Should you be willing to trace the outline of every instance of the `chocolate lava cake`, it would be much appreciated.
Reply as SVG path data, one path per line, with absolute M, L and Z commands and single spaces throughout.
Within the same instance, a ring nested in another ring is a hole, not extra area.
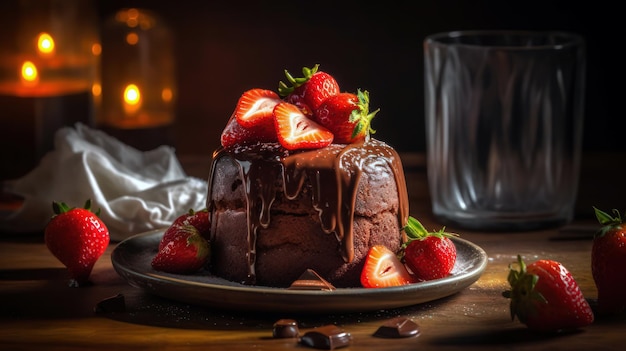
M 234 148 L 220 148 L 214 153 L 208 182 L 209 188 L 207 202 L 211 217 L 211 270 L 213 274 L 248 285 L 287 287 L 310 268 L 336 287 L 361 287 L 359 279 L 368 248 L 380 243 L 397 253 L 405 239 L 403 229 L 408 217 L 408 196 L 401 161 L 396 151 L 390 146 L 378 140 L 368 138 L 362 142 L 347 144 L 332 144 L 323 148 L 304 150 L 287 150 L 277 143 L 262 143 Z

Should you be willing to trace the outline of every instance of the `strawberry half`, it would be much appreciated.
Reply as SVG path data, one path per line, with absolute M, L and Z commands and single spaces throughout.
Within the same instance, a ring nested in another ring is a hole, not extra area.
M 363 267 L 360 278 L 361 283 L 364 288 L 377 288 L 406 285 L 416 281 L 409 273 L 404 265 L 396 255 L 395 253 L 383 245 L 375 245 L 370 248 Z
M 281 100 L 277 93 L 270 90 L 256 88 L 244 92 L 239 99 L 234 113 L 235 117 L 240 125 L 245 128 L 251 128 L 260 125 L 273 125 L 273 109 Z
M 598 221 L 602 226 L 594 237 L 592 246 L 591 261 L 592 275 L 598 291 L 598 312 L 605 315 L 614 314 L 620 314 L 626 312 L 626 226 L 623 222 L 619 210 L 613 209 L 613 216 L 594 207 L 595 214 Z
M 302 71 L 303 77 L 294 78 L 286 69 L 285 72 L 288 82 L 292 86 L 289 86 L 281 81 L 278 89 L 280 96 L 284 97 L 286 101 L 296 105 L 308 116 L 312 115 L 313 111 L 317 110 L 323 101 L 330 97 L 340 93 L 340 88 L 334 77 L 327 73 L 319 70 L 319 63 L 312 68 L 303 67 Z
M 358 90 L 357 94 L 349 93 L 340 93 L 330 97 L 323 101 L 321 105 L 314 112 L 314 118 L 317 122 L 331 131 L 334 135 L 334 142 L 347 144 L 365 140 L 369 133 L 376 133 L 371 127 L 371 121 L 379 111 L 379 109 L 369 114 L 369 92 Z
M 193 273 L 203 268 L 210 258 L 210 251 L 209 242 L 201 236 L 198 230 L 193 225 L 171 226 L 172 230 L 168 235 L 168 239 L 160 244 L 160 248 L 151 262 L 152 267 L 156 270 L 170 273 L 185 274 Z
M 330 145 L 333 140 L 333 134 L 325 128 L 315 122 L 304 115 L 302 111 L 295 105 L 285 102 L 280 102 L 274 109 L 275 126 L 279 141 L 283 147 L 289 150 L 321 148 Z
M 578 285 L 568 270 L 561 263 L 551 260 L 539 260 L 527 266 L 518 254 L 519 272 L 511 267 L 508 278 L 512 290 L 503 291 L 503 296 L 510 299 L 510 311 L 512 320 L 516 317 L 530 329 L 541 332 L 554 332 L 564 330 L 574 330 L 591 324 L 594 319 L 592 309 L 584 297 Z
M 403 246 L 403 251 L 401 254 L 401 259 L 418 280 L 430 280 L 443 278 L 449 275 L 453 268 L 456 261 L 457 254 L 456 247 L 450 238 L 458 235 L 450 233 L 447 233 L 442 230 L 435 232 L 428 232 L 418 220 L 409 216 L 407 224 L 404 228 L 408 238 L 407 242 Z
M 224 148 L 228 148 L 245 145 L 268 142 L 277 142 L 276 132 L 273 124 L 269 125 L 264 124 L 260 124 L 249 128 L 245 128 L 238 123 L 234 113 L 229 120 L 221 135 L 221 144 Z

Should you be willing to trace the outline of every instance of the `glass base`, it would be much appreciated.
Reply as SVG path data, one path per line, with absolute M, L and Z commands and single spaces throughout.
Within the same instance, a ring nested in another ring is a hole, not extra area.
M 512 213 L 498 213 L 490 212 L 486 213 L 458 212 L 452 212 L 438 211 L 434 210 L 432 214 L 443 224 L 450 227 L 466 229 L 477 231 L 497 231 L 501 232 L 506 231 L 512 232 L 541 230 L 561 227 L 572 220 L 572 216 L 552 213 L 530 213 L 526 214 Z

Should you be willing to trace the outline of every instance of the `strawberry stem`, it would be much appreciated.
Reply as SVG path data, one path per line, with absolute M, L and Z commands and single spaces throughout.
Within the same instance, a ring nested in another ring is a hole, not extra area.
M 303 77 L 294 78 L 287 70 L 284 71 L 288 82 L 292 85 L 290 86 L 280 80 L 279 84 L 278 91 L 281 97 L 285 97 L 291 93 L 297 88 L 310 80 L 311 77 L 317 72 L 319 68 L 319 64 L 316 64 L 313 68 L 303 67 L 302 69 Z
M 593 207 L 596 217 L 598 221 L 602 226 L 596 234 L 596 236 L 600 237 L 605 235 L 609 231 L 613 229 L 620 229 L 622 225 L 622 219 L 620 213 L 617 209 L 612 209 L 613 216 L 595 207 Z
M 369 93 L 367 90 L 363 91 L 357 88 L 357 96 L 358 98 L 357 109 L 353 110 L 350 116 L 349 121 L 353 123 L 357 122 L 353 130 L 352 134 L 352 138 L 354 138 L 358 135 L 364 130 L 366 130 L 368 134 L 373 134 L 376 132 L 371 126 L 371 121 L 380 110 L 380 108 L 376 110 L 369 114 Z
M 407 221 L 407 225 L 403 228 L 407 234 L 408 238 L 406 245 L 413 240 L 422 240 L 429 236 L 434 236 L 439 238 L 450 237 L 455 237 L 459 234 L 445 232 L 445 227 L 437 231 L 429 232 L 418 220 L 411 216 L 409 216 Z

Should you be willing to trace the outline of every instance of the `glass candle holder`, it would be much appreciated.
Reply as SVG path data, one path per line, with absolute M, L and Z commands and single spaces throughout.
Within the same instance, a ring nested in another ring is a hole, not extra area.
M 59 128 L 81 122 L 91 126 L 95 120 L 97 95 L 99 91 L 100 55 L 101 49 L 97 16 L 93 2 L 89 0 L 9 0 L 0 3 L 0 22 L 3 26 L 3 33 L 0 37 L 0 108 L 3 112 L 0 116 L 0 163 L 15 165 L 9 169 L 4 169 L 0 177 L 4 179 L 19 176 L 34 165 L 43 154 L 52 149 L 54 134 Z
M 163 144 L 171 143 L 170 128 L 176 118 L 174 112 L 176 93 L 175 66 L 172 31 L 157 14 L 144 9 L 130 8 L 120 10 L 105 22 L 102 34 L 103 51 L 102 60 L 102 114 L 98 123 L 103 129 L 127 143 L 141 149 L 148 149 Z

